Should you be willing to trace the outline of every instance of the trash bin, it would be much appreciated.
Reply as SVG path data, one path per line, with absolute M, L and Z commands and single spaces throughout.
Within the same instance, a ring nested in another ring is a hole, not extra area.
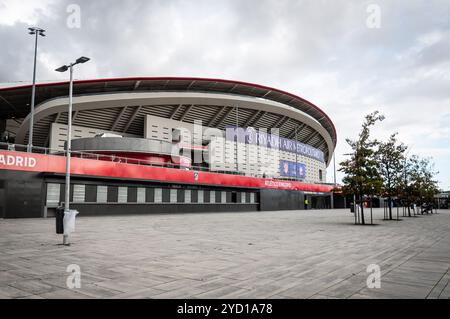
M 69 234 L 75 231 L 75 218 L 76 216 L 79 212 L 75 210 L 70 210 L 64 213 L 63 223 L 64 235 L 71 235 Z
M 60 207 L 62 206 L 56 208 L 56 234 L 63 234 L 64 232 L 64 226 L 63 222 L 64 218 L 64 207 Z

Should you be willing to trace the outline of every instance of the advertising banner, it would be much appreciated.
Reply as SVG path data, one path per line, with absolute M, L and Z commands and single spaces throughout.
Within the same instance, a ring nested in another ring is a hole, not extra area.
M 295 178 L 304 179 L 306 176 L 306 165 L 302 163 L 298 163 L 282 160 L 280 162 L 280 175 L 286 177 L 291 177 Z
M 311 146 L 297 141 L 285 138 L 259 130 L 259 131 L 251 127 L 245 128 L 230 126 L 226 127 L 226 140 L 231 141 L 237 141 L 241 143 L 257 145 L 273 149 L 294 153 L 312 158 L 325 163 L 324 153 L 322 151 Z

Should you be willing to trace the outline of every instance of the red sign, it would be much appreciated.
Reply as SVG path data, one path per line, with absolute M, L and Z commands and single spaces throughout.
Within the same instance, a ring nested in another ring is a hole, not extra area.
M 83 159 L 73 157 L 71 160 L 71 174 L 117 178 L 147 180 L 155 181 L 223 186 L 253 188 L 264 188 L 294 190 L 298 190 L 314 192 L 331 192 L 332 186 L 289 181 L 282 181 L 274 179 L 269 179 L 235 175 L 168 168 L 112 162 L 99 160 Z M 65 157 L 61 156 L 51 155 L 31 154 L 19 152 L 7 151 L 0 151 L 0 170 L 8 170 L 42 172 L 57 173 L 65 173 Z
M 7 167 L 28 168 L 33 168 L 37 165 L 36 159 L 32 156 L 25 155 L 7 154 L 0 154 L 0 168 L 2 168 L 2 166 Z

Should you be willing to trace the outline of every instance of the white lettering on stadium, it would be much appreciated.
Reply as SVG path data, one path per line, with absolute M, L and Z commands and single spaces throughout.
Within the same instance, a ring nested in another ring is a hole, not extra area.
M 11 166 L 20 167 L 33 168 L 35 167 L 37 163 L 35 158 L 24 156 L 17 156 L 0 154 L 0 165 Z
M 291 183 L 285 182 L 271 181 L 267 181 L 266 179 L 265 184 L 265 186 L 280 187 L 286 187 L 288 188 L 292 186 Z

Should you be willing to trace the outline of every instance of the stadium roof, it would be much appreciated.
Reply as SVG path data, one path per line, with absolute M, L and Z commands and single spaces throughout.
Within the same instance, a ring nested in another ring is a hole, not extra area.
M 199 92 L 227 94 L 259 98 L 276 102 L 292 107 L 306 114 L 319 123 L 328 133 L 333 144 L 331 150 L 326 147 L 323 139 L 317 136 L 316 132 L 305 130 L 304 134 L 298 139 L 304 142 L 312 142 L 325 151 L 329 161 L 328 150 L 332 151 L 336 144 L 337 137 L 334 124 L 324 111 L 312 103 L 296 95 L 270 87 L 244 82 L 228 80 L 204 78 L 164 77 L 131 77 L 129 78 L 118 78 L 83 80 L 74 80 L 74 96 L 82 96 L 100 94 L 120 93 L 161 92 Z M 30 106 L 30 100 L 32 85 L 14 83 L 0 86 L 0 118 L 7 119 L 23 119 L 29 114 Z M 67 96 L 69 82 L 52 82 L 40 83 L 36 85 L 36 106 L 49 100 Z M 281 118 L 271 118 L 267 112 L 261 112 L 266 114 L 266 118 L 270 120 L 266 127 L 273 125 L 279 126 L 283 124 L 289 132 L 293 131 L 290 126 L 294 127 L 296 123 L 287 123 Z M 248 114 L 249 119 L 254 117 L 253 122 L 258 121 L 262 114 Z M 228 118 L 234 115 L 233 111 L 229 108 Z M 289 137 L 289 134 L 281 132 L 281 135 Z M 246 114 L 240 111 L 240 116 Z M 205 106 L 205 112 L 209 112 Z M 260 122 L 264 122 L 261 118 Z

